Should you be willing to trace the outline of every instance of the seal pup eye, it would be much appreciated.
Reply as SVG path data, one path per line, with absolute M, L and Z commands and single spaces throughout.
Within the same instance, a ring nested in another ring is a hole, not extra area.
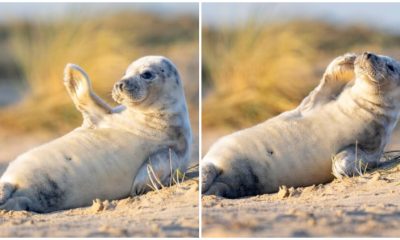
M 153 78 L 154 77 L 152 73 L 149 71 L 145 71 L 144 73 L 140 74 L 140 77 L 146 80 L 149 80 Z
M 394 67 L 390 64 L 386 65 L 388 66 L 389 70 L 393 72 L 394 71 Z

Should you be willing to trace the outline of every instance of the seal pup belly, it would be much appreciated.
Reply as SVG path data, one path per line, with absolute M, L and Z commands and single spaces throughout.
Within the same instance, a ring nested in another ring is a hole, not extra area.
M 28 198 L 30 202 L 26 209 L 38 212 L 45 212 L 82 206 L 90 204 L 93 199 L 119 199 L 129 195 L 134 177 L 140 167 L 152 151 L 156 150 L 157 146 L 145 141 L 130 133 L 117 130 L 105 129 L 97 129 L 93 130 L 79 129 L 51 142 L 38 147 L 22 155 L 12 162 L 0 179 L 0 183 L 8 183 L 17 187 L 10 198 L 15 198 L 23 196 Z

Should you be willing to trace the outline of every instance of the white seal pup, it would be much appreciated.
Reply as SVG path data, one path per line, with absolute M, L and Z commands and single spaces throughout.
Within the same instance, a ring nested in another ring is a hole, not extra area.
M 82 113 L 84 120 L 83 125 L 64 136 L 24 153 L 11 163 L 0 179 L 0 209 L 13 210 L 28 210 L 38 212 L 47 212 L 89 205 L 93 199 L 117 199 L 150 191 L 149 183 L 148 164 L 163 184 L 168 185 L 172 173 L 178 169 L 185 172 L 191 151 L 191 128 L 182 84 L 178 71 L 172 62 L 165 57 L 149 56 L 138 59 L 129 66 L 123 78 L 113 86 L 113 98 L 120 106 L 112 108 L 93 92 L 88 75 L 79 67 L 72 64 L 66 65 L 64 83 L 77 109 Z
M 366 52 L 360 55 L 348 54 L 335 59 L 328 67 L 318 87 L 311 92 L 296 109 L 284 113 L 253 127 L 233 133 L 218 140 L 210 149 L 201 162 L 202 168 L 202 193 L 213 194 L 230 198 L 275 192 L 283 185 L 296 187 L 329 182 L 335 177 L 357 175 L 365 169 L 376 167 L 399 116 L 400 104 L 400 63 L 391 58 Z

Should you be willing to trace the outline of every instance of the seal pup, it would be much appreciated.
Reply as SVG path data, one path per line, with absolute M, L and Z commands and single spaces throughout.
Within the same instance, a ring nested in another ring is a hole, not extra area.
M 255 126 L 221 138 L 212 146 L 202 161 L 202 193 L 213 194 L 231 198 L 275 192 L 283 185 L 296 187 L 329 182 L 335 177 L 358 175 L 364 169 L 372 168 L 377 165 L 399 116 L 400 102 L 400 64 L 395 59 L 366 52 L 360 55 L 348 54 L 335 59 L 328 67 L 319 85 L 302 102 L 296 109 L 284 113 Z
M 93 92 L 89 78 L 82 68 L 73 64 L 68 64 L 65 69 L 64 84 L 77 109 L 82 113 L 84 121 L 82 125 L 64 136 L 24 153 L 11 163 L 0 179 L 0 209 L 13 210 L 26 210 L 38 212 L 47 212 L 89 205 L 93 199 L 118 199 L 147 192 L 151 183 L 147 170 L 148 165 L 152 166 L 152 171 L 165 186 L 170 182 L 171 174 L 178 169 L 185 172 L 191 151 L 191 128 L 182 83 L 175 65 L 165 57 L 157 56 L 147 56 L 134 61 L 128 68 L 122 79 L 114 84 L 112 93 L 114 101 L 122 105 L 112 108 Z

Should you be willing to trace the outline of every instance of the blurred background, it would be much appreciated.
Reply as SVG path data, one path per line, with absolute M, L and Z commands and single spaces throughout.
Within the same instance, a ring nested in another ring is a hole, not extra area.
M 202 7 L 202 77 L 202 153 L 205 154 L 212 143 L 221 136 L 259 123 L 282 112 L 295 108 L 299 103 L 318 83 L 325 69 L 332 59 L 347 52 L 361 53 L 365 51 L 370 51 L 400 59 L 400 7 L 399 3 L 228 3 L 204 3 Z
M 199 84 L 198 3 L 118 3 L 114 4 L 108 3 L 0 3 L 0 164 L 9 162 L 17 155 L 32 147 L 65 134 L 82 123 L 82 117 L 75 108 L 63 85 L 63 69 L 67 63 L 75 63 L 84 68 L 92 79 L 94 90 L 103 98 L 113 105 L 111 90 L 114 83 L 121 78 L 126 68 L 132 61 L 145 55 L 163 55 L 171 59 L 178 67 L 184 84 L 194 135 L 193 162 L 198 162 L 198 96 Z

